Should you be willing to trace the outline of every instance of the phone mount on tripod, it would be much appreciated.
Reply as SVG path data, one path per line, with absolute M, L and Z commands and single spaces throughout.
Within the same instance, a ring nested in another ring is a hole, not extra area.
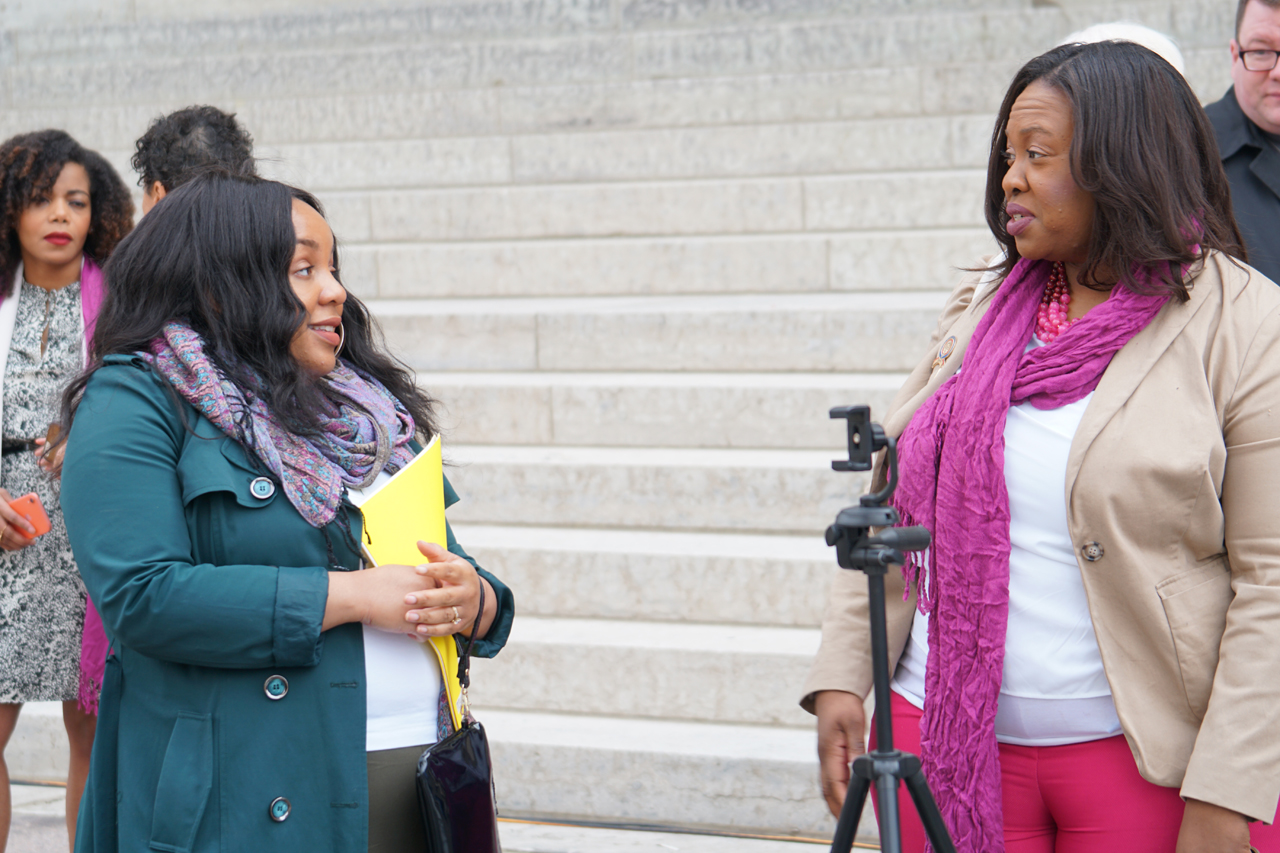
M 836 471 L 871 471 L 874 452 L 885 449 L 888 479 L 884 489 L 862 496 L 858 506 L 843 508 L 826 532 L 826 543 L 835 547 L 840 567 L 865 572 L 868 582 L 875 706 L 876 749 L 854 759 L 850 784 L 836 828 L 830 853 L 850 853 L 871 784 L 876 784 L 881 850 L 885 853 L 901 853 L 902 843 L 897 794 L 899 781 L 905 782 L 935 853 L 955 853 L 955 849 L 923 774 L 919 757 L 894 749 L 890 697 L 884 578 L 890 567 L 905 564 L 904 551 L 920 551 L 930 546 L 930 532 L 922 527 L 893 527 L 901 521 L 895 508 L 885 505 L 898 484 L 896 439 L 886 436 L 881 425 L 871 423 L 868 406 L 849 406 L 830 409 L 830 418 L 847 420 L 848 459 L 831 462 Z M 873 536 L 872 528 L 883 528 Z

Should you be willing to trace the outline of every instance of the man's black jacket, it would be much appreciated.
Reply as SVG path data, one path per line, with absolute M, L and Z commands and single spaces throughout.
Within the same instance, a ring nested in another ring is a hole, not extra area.
M 1229 89 L 1223 98 L 1205 108 L 1216 133 L 1222 159 L 1230 184 L 1234 212 L 1246 245 L 1249 263 L 1273 281 L 1280 283 L 1280 152 L 1254 123 L 1241 110 L 1233 89 Z

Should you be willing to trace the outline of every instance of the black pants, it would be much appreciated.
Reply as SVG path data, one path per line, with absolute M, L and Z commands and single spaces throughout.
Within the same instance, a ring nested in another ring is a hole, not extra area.
M 419 853 L 427 848 L 415 785 L 415 778 L 417 762 L 426 745 L 367 752 L 369 799 L 369 853 Z

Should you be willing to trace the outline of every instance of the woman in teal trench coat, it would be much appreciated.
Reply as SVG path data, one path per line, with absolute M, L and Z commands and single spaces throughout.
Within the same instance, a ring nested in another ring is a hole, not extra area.
M 360 621 L 332 625 L 334 605 L 337 575 L 360 568 L 360 516 L 346 501 L 333 522 L 318 528 L 308 522 L 258 460 L 173 389 L 146 354 L 110 353 L 112 337 L 102 323 L 129 313 L 109 296 L 99 328 L 101 366 L 67 395 L 67 415 L 73 417 L 63 470 L 62 501 L 78 563 L 112 641 L 89 780 L 80 816 L 76 851 L 357 851 L 367 848 L 369 801 L 366 771 L 366 667 Z M 500 581 L 477 567 L 497 599 L 491 623 L 473 653 L 492 657 L 506 641 L 513 614 L 512 594 Z M 448 550 L 473 564 L 449 532 Z M 446 504 L 458 500 L 446 480 Z M 190 193 L 209 192 L 203 178 Z M 430 610 L 405 619 L 428 621 Z M 354 322 L 350 301 L 343 324 Z

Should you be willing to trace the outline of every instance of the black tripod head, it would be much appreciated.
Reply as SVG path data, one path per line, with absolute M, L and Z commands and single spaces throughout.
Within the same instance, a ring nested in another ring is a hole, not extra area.
M 832 469 L 839 471 L 871 471 L 873 455 L 880 450 L 886 450 L 886 464 L 889 474 L 885 487 L 879 491 L 862 496 L 858 506 L 844 508 L 826 532 L 827 544 L 837 547 L 837 561 L 843 568 L 882 573 L 891 565 L 901 565 L 906 560 L 902 552 L 924 550 L 930 543 L 930 533 L 923 527 L 896 528 L 901 519 L 896 510 L 885 504 L 898 485 L 898 470 L 895 438 L 887 437 L 881 425 L 871 422 L 869 406 L 832 407 L 829 414 L 832 419 L 843 418 L 847 421 L 848 460 L 833 460 Z M 871 528 L 885 528 L 876 536 L 869 536 Z

